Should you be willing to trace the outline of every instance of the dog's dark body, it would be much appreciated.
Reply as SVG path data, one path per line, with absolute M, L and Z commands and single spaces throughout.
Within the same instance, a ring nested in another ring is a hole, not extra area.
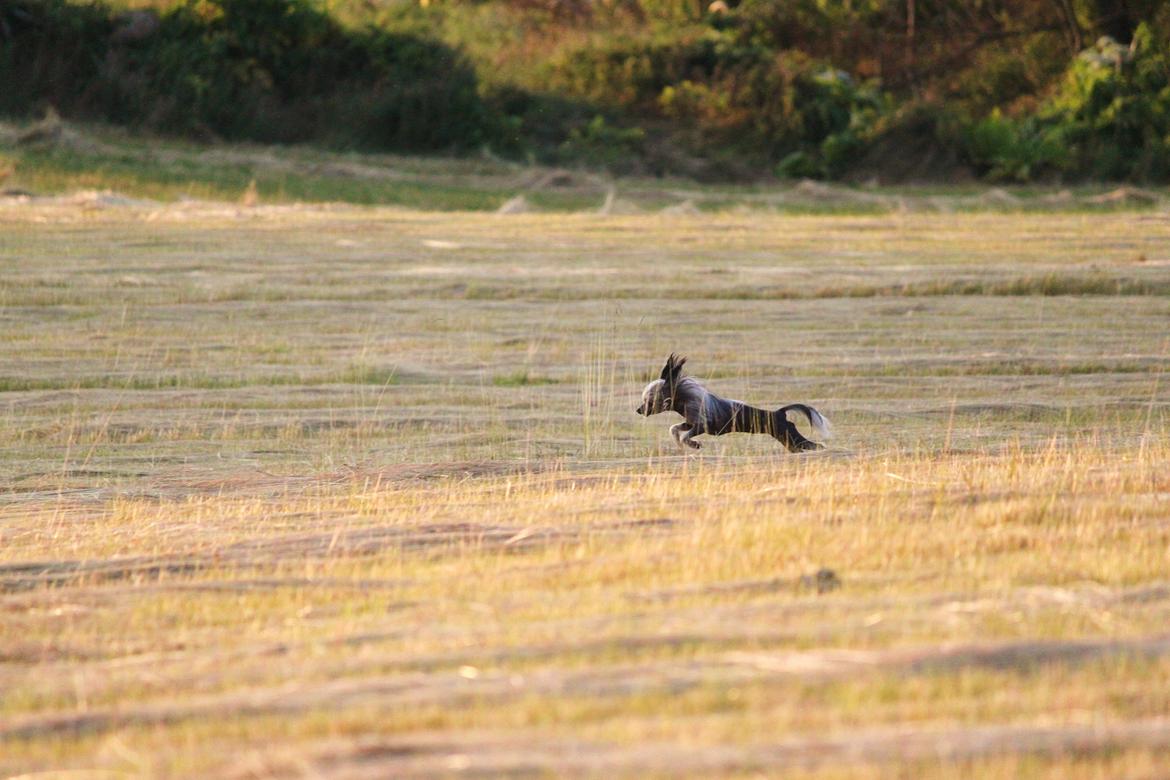
M 820 449 L 821 445 L 804 437 L 786 415 L 788 411 L 801 412 L 822 435 L 828 434 L 828 421 L 815 409 L 803 404 L 790 404 L 774 411 L 759 409 L 739 401 L 726 399 L 709 392 L 696 379 L 682 376 L 682 367 L 686 359 L 672 355 L 668 358 L 660 379 L 648 384 L 643 393 L 643 404 L 635 411 L 645 416 L 670 411 L 680 414 L 686 421 L 671 427 L 671 434 L 680 445 L 698 449 L 701 445 L 692 438 L 704 434 L 718 436 L 735 432 L 767 434 L 778 440 L 792 452 Z

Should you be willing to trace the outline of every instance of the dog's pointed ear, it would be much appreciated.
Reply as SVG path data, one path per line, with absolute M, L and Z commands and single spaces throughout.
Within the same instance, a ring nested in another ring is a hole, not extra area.
M 671 353 L 669 357 L 668 357 L 660 375 L 660 379 L 669 382 L 675 359 L 675 354 Z
M 677 382 L 681 374 L 683 365 L 686 361 L 686 357 L 679 357 L 675 353 L 671 353 L 666 362 L 662 370 L 660 377 L 663 381 L 667 382 L 669 386 L 673 387 Z

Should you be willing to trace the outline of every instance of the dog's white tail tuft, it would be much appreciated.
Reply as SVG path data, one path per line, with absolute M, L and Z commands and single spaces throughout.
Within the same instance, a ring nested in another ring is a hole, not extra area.
M 782 414 L 792 409 L 798 411 L 805 415 L 813 427 L 822 438 L 827 439 L 832 437 L 832 428 L 828 419 L 813 407 L 802 404 L 791 404 L 779 410 Z
M 822 438 L 827 439 L 831 438 L 833 434 L 831 425 L 828 419 L 818 411 L 812 407 L 808 407 L 810 414 L 809 413 L 810 422 L 814 428 Z

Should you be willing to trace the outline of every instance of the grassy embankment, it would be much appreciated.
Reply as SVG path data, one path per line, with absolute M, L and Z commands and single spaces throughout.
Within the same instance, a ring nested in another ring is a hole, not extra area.
M 737 209 L 795 214 L 877 214 L 912 211 L 939 212 L 1071 212 L 1162 211 L 1169 203 L 1165 190 L 1100 183 L 1073 187 L 1023 186 L 990 189 L 975 185 L 922 185 L 880 188 L 830 185 L 807 181 L 755 185 L 703 184 L 686 179 L 616 178 L 605 174 L 521 164 L 486 156 L 452 158 L 330 152 L 311 147 L 199 144 L 140 135 L 98 125 L 0 122 L 0 189 L 9 196 L 25 193 L 40 197 L 98 193 L 124 198 L 169 202 L 190 200 L 237 201 L 252 189 L 258 203 L 339 203 L 400 206 L 433 211 L 494 211 L 522 199 L 521 211 L 636 213 L 659 210 L 678 213 L 723 212 Z

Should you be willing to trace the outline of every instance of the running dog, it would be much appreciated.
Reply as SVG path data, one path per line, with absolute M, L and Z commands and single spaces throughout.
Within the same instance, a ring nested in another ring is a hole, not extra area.
M 686 358 L 671 353 L 659 377 L 643 389 L 642 404 L 635 410 L 639 415 L 648 416 L 668 411 L 678 412 L 686 421 L 670 427 L 671 435 L 680 446 L 699 450 L 702 445 L 693 438 L 703 434 L 718 436 L 735 432 L 770 434 L 793 452 L 821 449 L 822 445 L 805 438 L 785 415 L 790 410 L 802 413 L 821 436 L 827 438 L 830 433 L 828 420 L 814 408 L 803 404 L 790 404 L 774 411 L 768 411 L 751 407 L 740 401 L 725 399 L 707 391 L 698 380 L 681 375 Z

